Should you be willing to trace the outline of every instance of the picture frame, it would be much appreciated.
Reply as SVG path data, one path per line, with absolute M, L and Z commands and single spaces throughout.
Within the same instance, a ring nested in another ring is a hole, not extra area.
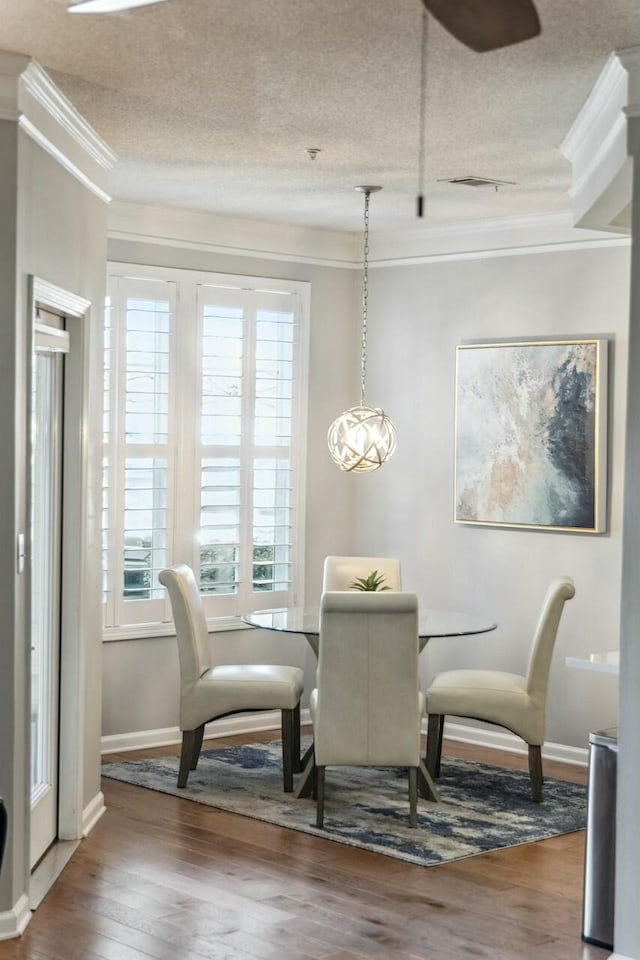
M 608 340 L 604 338 L 560 338 L 556 339 L 502 340 L 459 344 L 456 349 L 454 517 L 455 523 L 583 533 L 602 533 L 606 531 L 607 399 Z

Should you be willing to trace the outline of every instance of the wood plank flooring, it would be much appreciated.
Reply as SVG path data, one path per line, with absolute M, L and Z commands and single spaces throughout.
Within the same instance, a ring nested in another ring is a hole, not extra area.
M 0 960 L 297 960 L 468 960 L 474 958 L 509 960 L 602 960 L 610 953 L 580 942 L 584 833 L 576 833 L 428 869 L 107 779 L 103 780 L 107 812 L 83 843 L 36 912 L 21 939 L 0 942 Z M 526 758 L 445 741 L 445 753 L 526 769 Z M 587 770 L 546 762 L 544 774 L 584 782 Z M 107 761 L 173 753 L 170 747 L 104 757 Z M 260 738 L 254 735 L 207 741 L 207 749 Z

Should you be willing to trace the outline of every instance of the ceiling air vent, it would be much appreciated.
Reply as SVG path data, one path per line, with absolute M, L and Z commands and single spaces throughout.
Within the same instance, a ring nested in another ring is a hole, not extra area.
M 469 176 L 466 177 L 446 178 L 438 180 L 438 182 L 445 182 L 457 185 L 466 185 L 472 187 L 493 187 L 497 191 L 499 187 L 506 185 L 515 185 L 514 181 L 499 180 L 488 178 Z

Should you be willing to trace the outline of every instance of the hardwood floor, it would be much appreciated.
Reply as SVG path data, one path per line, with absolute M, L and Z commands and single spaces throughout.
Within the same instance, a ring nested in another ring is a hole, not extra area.
M 584 833 L 571 834 L 431 868 L 421 867 L 214 809 L 189 801 L 104 779 L 107 813 L 84 841 L 34 915 L 21 940 L 0 942 L 0 960 L 319 960 L 437 960 L 488 958 L 505 960 L 603 960 L 610 952 L 582 944 L 580 937 Z M 443 753 L 525 768 L 526 758 L 448 742 Z M 584 783 L 586 770 L 547 762 L 544 773 Z M 104 757 L 108 760 L 170 754 L 170 747 Z M 260 738 L 254 735 L 207 741 L 208 749 Z

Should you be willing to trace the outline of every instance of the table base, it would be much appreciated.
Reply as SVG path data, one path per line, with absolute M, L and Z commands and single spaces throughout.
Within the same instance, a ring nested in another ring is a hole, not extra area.
M 298 798 L 313 796 L 315 792 L 315 760 L 312 744 L 306 752 L 302 761 L 303 771 L 302 779 L 295 791 L 294 796 Z M 441 802 L 441 797 L 440 793 L 422 760 L 420 760 L 418 770 L 418 790 L 422 798 L 435 802 Z

